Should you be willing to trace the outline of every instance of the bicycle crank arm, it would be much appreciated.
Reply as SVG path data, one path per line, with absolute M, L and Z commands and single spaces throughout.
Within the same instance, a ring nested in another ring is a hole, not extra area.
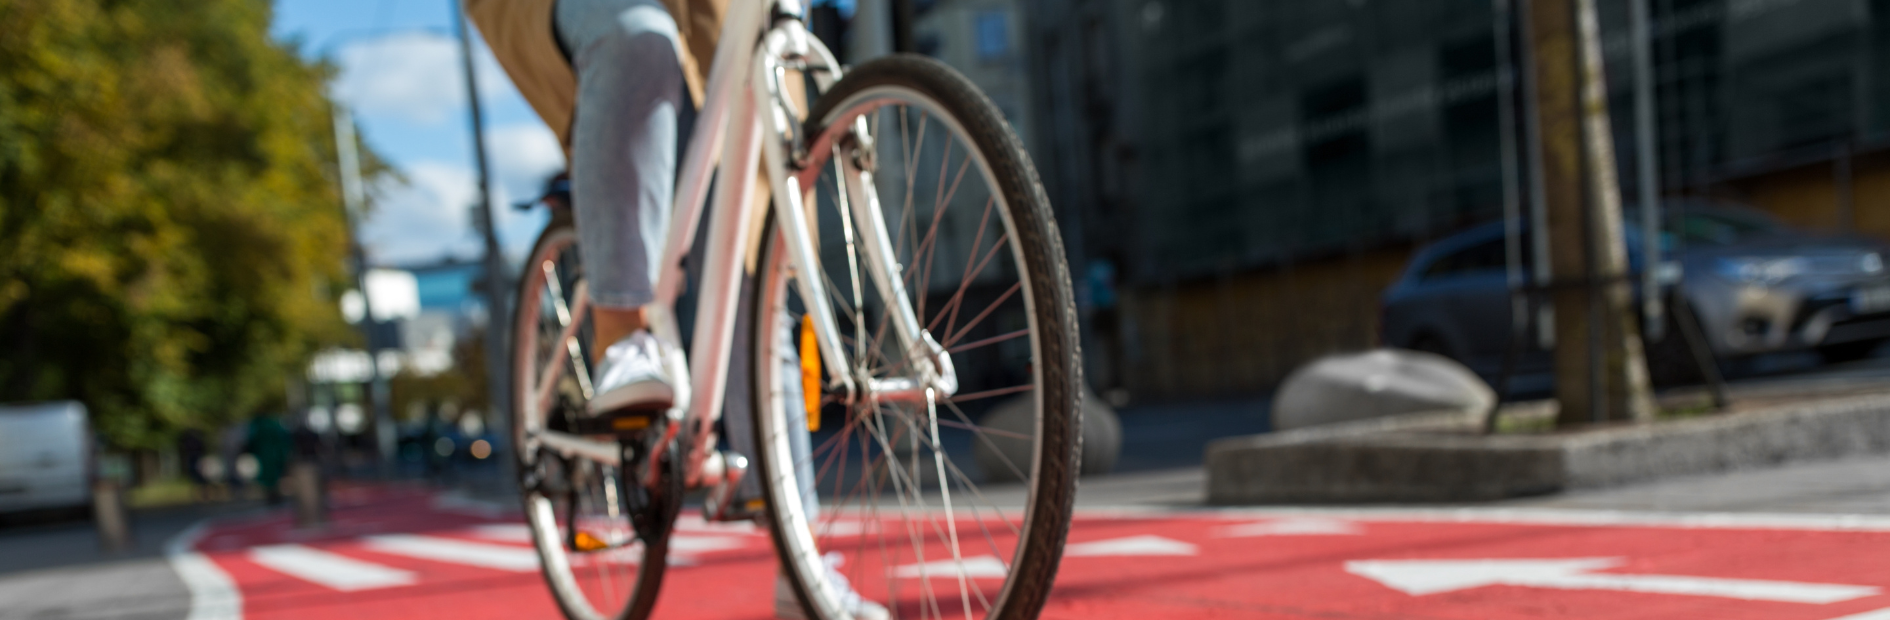
M 532 433 L 529 437 L 538 442 L 544 447 L 555 451 L 567 458 L 580 457 L 608 465 L 622 465 L 621 449 L 616 441 L 605 441 L 590 439 L 556 431 L 544 430 Z

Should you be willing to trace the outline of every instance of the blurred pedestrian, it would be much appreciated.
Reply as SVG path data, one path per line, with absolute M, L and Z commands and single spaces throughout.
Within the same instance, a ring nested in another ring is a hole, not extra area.
M 208 455 L 208 447 L 201 429 L 192 428 L 183 430 L 178 439 L 178 452 L 183 470 L 192 488 L 193 500 L 204 501 L 209 499 L 210 482 L 203 470 L 203 462 Z
M 293 440 L 288 430 L 275 416 L 259 415 L 249 423 L 246 449 L 257 461 L 256 483 L 264 490 L 268 505 L 279 505 L 283 500 L 280 484 L 293 449 Z
M 246 424 L 234 423 L 223 428 L 218 437 L 218 455 L 222 465 L 222 482 L 226 488 L 228 499 L 234 500 L 243 499 L 246 483 L 245 477 L 238 463 L 248 441 L 248 429 Z

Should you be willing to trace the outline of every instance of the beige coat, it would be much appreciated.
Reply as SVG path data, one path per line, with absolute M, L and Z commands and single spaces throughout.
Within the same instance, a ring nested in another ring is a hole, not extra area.
M 553 33 L 554 0 L 464 0 L 466 14 L 477 27 L 498 60 L 526 100 L 557 135 L 568 155 L 571 143 L 570 134 L 576 99 L 576 78 Z M 662 0 L 676 21 L 682 41 L 680 52 L 685 81 L 693 100 L 699 103 L 704 99 L 704 70 L 712 59 L 728 0 Z

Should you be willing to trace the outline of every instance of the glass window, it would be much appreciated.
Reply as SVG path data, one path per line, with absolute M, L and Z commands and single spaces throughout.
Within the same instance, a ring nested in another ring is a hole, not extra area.
M 987 61 L 1005 58 L 1009 53 L 1008 22 L 1006 13 L 999 11 L 987 11 L 976 14 L 974 24 L 976 49 L 979 59 Z
M 1424 270 L 1422 279 L 1430 280 L 1448 276 L 1490 272 L 1502 272 L 1507 267 L 1505 238 L 1499 236 L 1439 257 Z M 1523 240 L 1525 251 L 1525 269 L 1527 268 L 1528 240 L 1526 235 Z

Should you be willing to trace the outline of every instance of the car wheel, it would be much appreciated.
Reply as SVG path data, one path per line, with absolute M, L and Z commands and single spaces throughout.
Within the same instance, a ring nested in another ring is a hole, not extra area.
M 1864 341 L 1848 342 L 1822 346 L 1816 351 L 1825 363 L 1832 364 L 1857 361 L 1870 357 L 1872 353 L 1883 341 L 1877 340 L 1868 340 Z
M 1462 361 L 1440 337 L 1431 333 L 1424 333 L 1413 339 L 1408 348 L 1415 351 L 1434 354 L 1462 363 Z

